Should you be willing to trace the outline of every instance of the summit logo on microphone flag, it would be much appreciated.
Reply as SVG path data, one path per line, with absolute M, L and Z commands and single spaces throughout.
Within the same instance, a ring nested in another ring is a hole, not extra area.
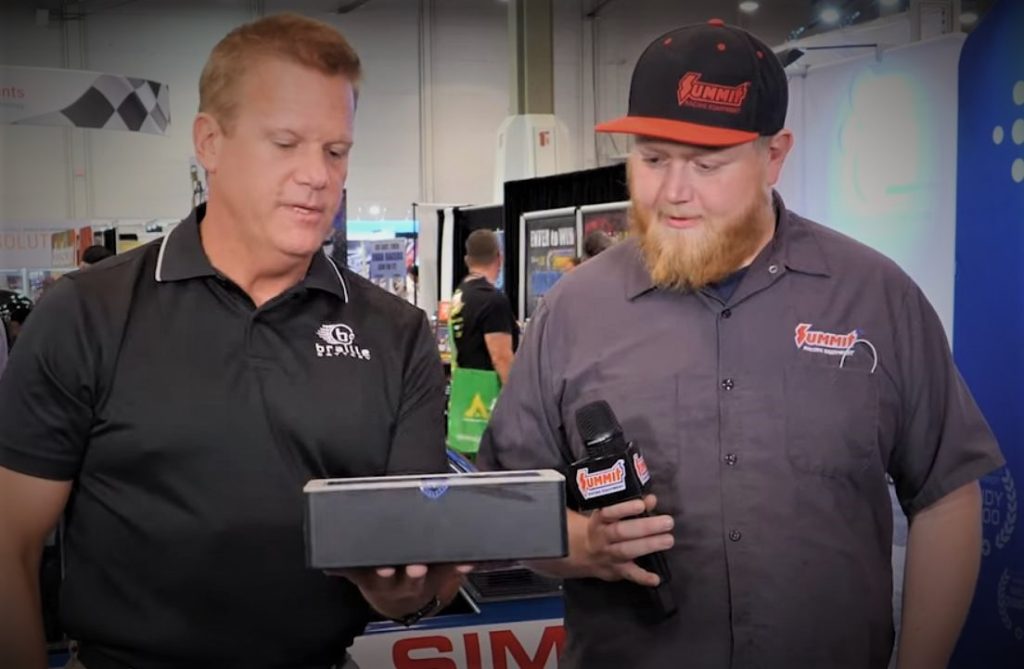
M 609 468 L 590 472 L 588 468 L 583 468 L 577 471 L 576 478 L 576 483 L 582 497 L 587 500 L 626 490 L 625 463 L 624 459 L 619 459 Z
M 643 456 L 638 453 L 634 453 L 633 456 L 634 468 L 639 479 L 642 485 L 645 485 L 650 479 L 650 474 Z

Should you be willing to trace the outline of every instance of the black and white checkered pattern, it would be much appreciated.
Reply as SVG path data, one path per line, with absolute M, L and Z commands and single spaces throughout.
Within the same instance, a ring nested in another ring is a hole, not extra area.
M 103 73 L 97 77 L 82 95 L 71 104 L 56 112 L 18 121 L 18 123 L 72 126 L 73 127 L 131 131 L 155 134 L 165 134 L 170 122 L 169 89 L 168 85 L 153 81 Z

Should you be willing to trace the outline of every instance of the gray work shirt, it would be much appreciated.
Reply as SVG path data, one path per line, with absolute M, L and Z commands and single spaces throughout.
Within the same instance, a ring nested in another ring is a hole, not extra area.
M 648 601 L 633 584 L 579 579 L 565 582 L 567 646 L 561 663 L 569 667 L 886 668 L 893 644 L 891 551 L 892 515 L 885 474 L 892 474 L 903 509 L 911 516 L 964 484 L 976 480 L 1004 463 L 995 440 L 955 367 L 940 320 L 916 284 L 892 261 L 843 235 L 787 211 L 776 194 L 777 228 L 773 242 L 760 253 L 726 304 L 709 291 L 686 293 L 655 289 L 634 241 L 622 242 L 559 280 L 532 319 L 478 456 L 484 469 L 558 467 L 585 453 L 575 426 L 575 410 L 594 399 L 606 400 L 649 464 L 659 511 L 674 516 L 676 546 L 668 553 L 679 614 L 654 625 L 641 622 L 636 610 Z

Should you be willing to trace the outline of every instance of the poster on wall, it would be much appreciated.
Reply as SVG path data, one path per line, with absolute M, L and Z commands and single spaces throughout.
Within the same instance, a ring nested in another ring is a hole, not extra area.
M 950 669 L 1019 669 L 1024 657 L 1024 413 L 1020 411 L 1024 382 L 1024 268 L 1020 262 L 1024 241 L 1021 213 L 1024 209 L 1024 4 L 1016 0 L 997 2 L 967 38 L 959 58 L 957 162 L 955 198 L 955 271 L 947 265 L 948 275 L 955 281 L 953 350 L 957 365 L 999 443 L 1007 465 L 981 479 L 982 513 L 982 562 L 974 597 Z
M 574 267 L 574 260 L 579 254 L 579 223 L 575 207 L 524 213 L 520 219 L 520 281 L 519 318 L 524 321 L 532 316 L 540 299 L 563 275 Z
M 405 238 L 390 238 L 371 240 L 348 240 L 347 245 L 347 264 L 348 268 L 391 293 L 409 301 L 412 293 L 408 273 L 412 257 L 411 252 L 412 240 Z
M 629 200 L 611 203 L 581 206 L 579 210 L 580 228 L 582 237 L 581 244 L 583 254 L 587 254 L 587 240 L 596 235 L 606 236 L 614 243 L 624 240 L 628 236 L 629 230 Z
M 500 271 L 496 280 L 495 285 L 496 290 L 504 292 L 505 286 L 506 263 L 502 262 Z M 497 238 L 501 255 L 503 259 L 505 255 L 505 239 L 504 230 L 494 230 L 495 234 Z
M 94 236 L 92 226 L 83 226 L 77 230 L 76 241 L 76 252 L 75 265 L 80 264 L 84 251 L 94 244 Z
M 75 230 L 66 230 L 59 232 L 53 233 L 51 237 L 51 260 L 50 265 L 55 268 L 74 268 L 76 265 L 76 255 L 77 247 Z
M 366 242 L 370 249 L 369 258 L 369 279 L 374 280 L 397 278 L 404 278 L 406 274 L 406 252 L 407 240 L 401 239 Z
M 165 135 L 170 124 L 169 88 L 166 84 L 142 78 L 80 70 L 8 66 L 0 65 L 0 123 L 16 125 L 37 125 L 126 131 Z

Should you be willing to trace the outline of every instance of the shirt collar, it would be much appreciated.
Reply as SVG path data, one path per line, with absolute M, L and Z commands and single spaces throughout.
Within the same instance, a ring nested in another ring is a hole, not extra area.
M 825 253 L 817 238 L 817 232 L 807 220 L 787 209 L 782 198 L 777 192 L 773 192 L 773 203 L 778 213 L 778 220 L 775 236 L 771 244 L 770 256 L 773 264 L 780 264 L 787 269 L 801 273 L 829 277 L 831 272 Z
M 208 276 L 216 276 L 216 270 L 209 261 L 202 247 L 199 231 L 199 223 L 205 215 L 205 204 L 200 204 L 164 237 L 160 246 L 155 273 L 156 282 L 168 282 Z
M 325 291 L 333 294 L 348 304 L 349 296 L 348 288 L 341 269 L 337 266 L 336 262 L 325 253 L 321 251 L 314 254 L 307 274 L 303 282 L 304 286 Z
M 807 221 L 787 209 L 781 196 L 773 190 L 773 204 L 777 213 L 776 231 L 768 249 L 760 255 L 769 255 L 773 264 L 781 264 L 790 270 L 813 275 L 830 276 L 830 269 L 822 248 L 816 238 L 816 234 Z M 628 254 L 628 265 L 626 271 L 626 296 L 630 301 L 656 288 L 647 269 L 642 253 L 635 238 L 630 238 L 628 242 L 632 248 Z
M 202 247 L 199 226 L 205 214 L 205 204 L 200 204 L 184 219 L 165 236 L 161 243 L 155 273 L 156 282 L 170 282 L 218 275 L 217 270 L 211 264 Z M 301 285 L 307 287 L 332 293 L 347 303 L 349 299 L 349 291 L 341 270 L 334 261 L 321 251 L 313 255 L 308 272 Z
M 656 288 L 646 266 L 642 251 L 636 238 L 631 237 L 621 243 L 626 244 L 631 248 L 623 251 L 627 259 L 625 279 L 626 294 L 627 300 L 632 300 Z

